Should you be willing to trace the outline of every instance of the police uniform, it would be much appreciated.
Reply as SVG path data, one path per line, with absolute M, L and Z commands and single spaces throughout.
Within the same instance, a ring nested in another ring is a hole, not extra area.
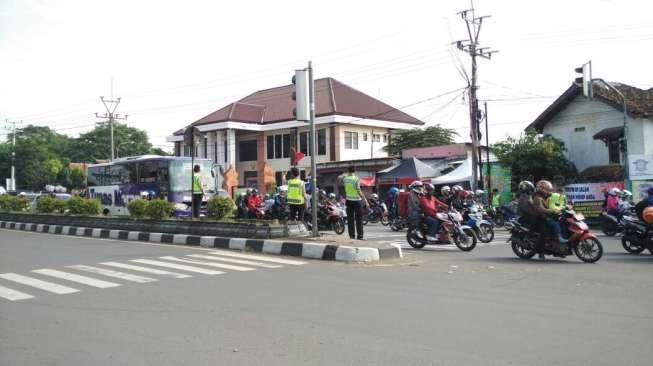
M 304 187 L 304 182 L 297 177 L 291 179 L 287 181 L 288 188 L 287 195 L 286 199 L 290 209 L 290 220 L 302 220 L 304 217 L 305 204 Z
M 350 174 L 343 177 L 342 182 L 346 199 L 346 205 L 348 229 L 349 237 L 352 239 L 356 238 L 359 239 L 363 239 L 363 234 L 362 205 L 363 199 L 359 193 L 360 188 L 359 183 L 359 179 L 355 174 Z

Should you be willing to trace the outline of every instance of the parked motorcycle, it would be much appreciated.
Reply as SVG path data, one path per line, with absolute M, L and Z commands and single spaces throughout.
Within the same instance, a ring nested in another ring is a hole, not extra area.
M 341 209 L 331 202 L 325 202 L 327 203 L 320 204 L 318 208 L 318 230 L 334 230 L 335 234 L 340 234 L 344 233 L 346 224 L 345 223 L 344 217 Z M 312 230 L 312 213 L 307 210 L 304 217 L 304 222 L 308 230 Z
M 477 239 L 472 228 L 466 225 L 462 225 L 462 215 L 454 209 L 446 212 L 438 212 L 437 217 L 440 223 L 437 241 L 429 241 L 426 237 L 428 230 L 428 225 L 424 222 L 420 222 L 418 225 L 408 224 L 407 241 L 414 248 L 420 249 L 427 245 L 445 245 L 450 244 L 449 238 L 453 239 L 454 244 L 462 251 L 470 251 L 474 249 L 477 243 Z
M 463 216 L 465 217 L 467 226 L 471 227 L 474 232 L 480 241 L 484 243 L 490 243 L 494 238 L 494 233 L 493 224 L 489 221 L 483 219 L 483 210 L 476 205 L 471 205 L 466 211 Z
M 562 210 L 560 222 L 564 225 L 566 230 L 570 235 L 567 243 L 562 244 L 558 242 L 556 238 L 547 237 L 545 241 L 544 254 L 559 257 L 564 257 L 573 253 L 581 260 L 588 263 L 593 263 L 597 261 L 602 257 L 603 251 L 602 244 L 595 235 L 590 232 L 583 215 L 575 212 L 572 208 Z M 512 236 L 507 241 L 511 243 L 512 250 L 519 258 L 526 259 L 531 259 L 536 253 L 535 248 L 539 234 L 531 230 L 516 220 L 512 220 L 505 225 Z
M 649 253 L 653 254 L 653 224 L 648 224 L 642 221 L 636 216 L 623 216 L 624 228 L 624 233 L 621 240 L 623 248 L 629 253 L 638 254 L 642 252 L 646 249 L 648 249 Z

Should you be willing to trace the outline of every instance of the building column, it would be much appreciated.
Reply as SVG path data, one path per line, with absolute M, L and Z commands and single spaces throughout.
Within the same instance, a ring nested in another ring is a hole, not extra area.
M 226 159 L 227 161 L 225 167 L 233 167 L 235 170 L 236 164 L 236 143 L 235 130 L 231 129 L 226 129 L 226 136 L 227 144 Z
M 267 163 L 266 152 L 266 137 L 264 132 L 259 132 L 256 137 L 257 147 L 257 161 L 256 165 L 257 173 L 257 184 L 258 190 L 262 193 L 267 192 L 266 179 L 266 167 Z
M 221 130 L 219 130 L 215 132 L 215 140 L 217 144 L 216 149 L 216 164 L 218 164 L 224 167 L 225 165 L 225 140 L 226 138 L 225 131 Z

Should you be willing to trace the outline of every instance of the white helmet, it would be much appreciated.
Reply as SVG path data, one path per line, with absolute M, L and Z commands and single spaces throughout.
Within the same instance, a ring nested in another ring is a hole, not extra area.
M 615 196 L 620 194 L 621 192 L 618 188 L 614 187 L 612 188 L 608 191 L 609 196 L 610 195 Z
M 418 193 L 421 192 L 423 185 L 424 184 L 420 181 L 416 180 L 417 181 L 413 181 L 409 186 L 409 190 L 410 189 L 414 192 Z
M 458 185 L 454 185 L 452 188 L 453 193 L 457 193 L 463 191 L 463 190 L 462 186 Z
M 631 195 L 633 194 L 629 191 L 624 189 L 624 190 L 621 191 L 621 196 L 625 198 L 633 196 Z
M 475 191 L 475 195 L 480 196 L 484 195 L 485 194 L 484 190 L 478 189 Z
M 441 188 L 441 194 L 446 195 L 450 193 L 451 192 L 451 188 L 447 185 L 446 185 Z
M 378 195 L 375 193 L 374 192 L 371 196 L 372 199 L 377 200 L 378 200 Z

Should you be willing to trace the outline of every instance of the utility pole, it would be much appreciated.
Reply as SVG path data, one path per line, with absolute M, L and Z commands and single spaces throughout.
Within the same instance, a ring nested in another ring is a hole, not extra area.
M 319 237 L 317 216 L 318 212 L 319 192 L 317 188 L 317 180 L 316 157 L 317 152 L 316 147 L 315 109 L 315 93 L 312 63 L 310 60 L 308 63 L 309 91 L 310 115 L 310 132 L 311 170 L 311 174 L 312 202 L 311 206 L 312 210 L 312 233 L 313 237 Z
M 8 129 L 10 128 L 12 132 L 12 146 L 11 169 L 11 177 L 9 182 L 7 182 L 7 191 L 16 191 L 15 168 L 15 157 L 16 135 L 16 129 L 17 121 L 10 121 L 6 118 L 5 120 Z M 17 124 L 22 125 L 22 120 Z
M 489 139 L 488 122 L 487 105 L 487 101 L 484 101 L 484 117 L 485 127 L 486 149 L 486 171 L 487 183 L 488 183 L 486 188 L 488 195 L 491 193 L 492 186 L 491 188 L 490 169 L 491 171 L 489 152 Z
M 113 128 L 113 124 L 114 120 L 126 120 L 128 117 L 128 115 L 121 116 L 120 114 L 116 114 L 115 112 L 122 98 L 119 97 L 115 99 L 104 99 L 104 96 L 101 96 L 100 99 L 105 107 L 106 113 L 100 115 L 96 112 L 95 114 L 96 118 L 99 118 L 107 120 L 108 119 L 110 130 L 110 142 L 111 148 L 110 157 L 110 161 L 113 161 L 115 158 L 114 137 Z
M 499 51 L 491 50 L 487 47 L 480 47 L 478 40 L 483 20 L 490 16 L 484 16 L 476 17 L 473 5 L 472 8 L 458 13 L 465 22 L 468 34 L 468 39 L 454 42 L 459 50 L 466 52 L 471 56 L 471 79 L 469 83 L 470 125 L 470 131 L 472 143 L 472 176 L 471 189 L 476 190 L 478 181 L 479 167 L 479 156 L 478 156 L 480 135 L 478 102 L 476 93 L 477 89 L 477 68 L 476 57 L 479 56 L 490 60 L 492 54 Z

